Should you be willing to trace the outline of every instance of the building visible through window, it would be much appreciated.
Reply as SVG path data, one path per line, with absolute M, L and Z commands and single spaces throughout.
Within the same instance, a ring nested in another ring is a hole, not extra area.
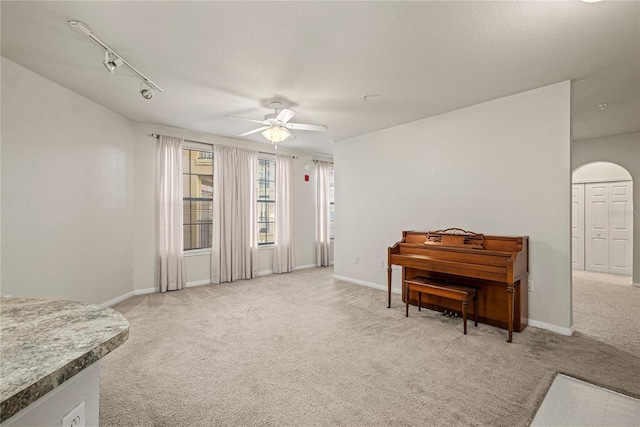
M 183 149 L 183 204 L 184 216 L 183 220 L 184 238 L 184 250 L 211 248 L 212 234 L 213 181 L 213 153 L 189 149 Z
M 258 241 L 259 245 L 272 244 L 275 242 L 275 174 L 276 162 L 273 160 L 259 159 L 259 163 L 257 189 L 258 233 Z

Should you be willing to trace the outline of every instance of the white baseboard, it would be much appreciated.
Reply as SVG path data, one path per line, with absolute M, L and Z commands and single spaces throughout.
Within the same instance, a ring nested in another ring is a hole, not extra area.
M 551 331 L 566 336 L 572 336 L 574 331 L 574 327 L 568 328 L 558 326 L 530 319 L 528 321 L 528 325 L 534 327 Z M 375 283 L 347 277 L 338 275 L 333 275 L 334 279 L 348 282 L 376 289 L 387 291 L 387 286 Z M 396 294 L 400 294 L 401 290 L 392 287 L 392 293 Z
M 528 325 L 534 327 L 547 330 L 563 335 L 568 336 L 572 336 L 574 327 L 568 328 L 542 322 L 531 319 L 528 319 Z
M 101 304 L 99 305 L 106 307 L 111 307 L 129 298 L 134 295 L 134 292 L 129 292 L 125 294 L 124 294 Z
M 296 266 L 294 271 L 300 270 L 317 267 L 316 266 L 315 264 L 308 264 L 306 265 Z M 274 274 L 273 270 L 267 270 L 263 271 L 259 271 L 257 274 L 258 278 L 260 276 L 264 276 Z
M 346 276 L 333 275 L 334 279 L 348 282 L 380 290 L 387 291 L 388 289 L 387 285 L 381 285 L 376 283 L 345 277 Z M 392 293 L 399 294 L 401 293 L 401 290 L 396 289 L 392 287 Z
M 147 288 L 145 289 L 140 289 L 129 292 L 126 293 L 101 304 L 99 305 L 106 307 L 111 307 L 135 295 L 139 295 L 152 293 L 157 292 L 157 288 Z
M 632 286 L 636 287 L 640 287 L 640 283 L 632 283 Z
M 211 284 L 211 280 L 209 279 L 205 279 L 201 280 L 188 282 L 185 284 L 185 287 L 189 287 L 198 286 L 204 285 Z

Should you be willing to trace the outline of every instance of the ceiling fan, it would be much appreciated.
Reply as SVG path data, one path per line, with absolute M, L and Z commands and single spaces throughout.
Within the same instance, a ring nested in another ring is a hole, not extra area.
M 281 109 L 282 104 L 278 101 L 271 101 L 269 105 L 275 112 L 265 115 L 264 120 L 257 120 L 234 116 L 226 116 L 261 124 L 263 126 L 241 134 L 237 136 L 247 136 L 259 132 L 268 140 L 275 144 L 283 141 L 290 137 L 296 140 L 296 136 L 290 131 L 293 130 L 318 131 L 323 132 L 329 129 L 326 125 L 314 124 L 290 123 L 289 121 L 296 115 L 295 111 L 285 108 Z

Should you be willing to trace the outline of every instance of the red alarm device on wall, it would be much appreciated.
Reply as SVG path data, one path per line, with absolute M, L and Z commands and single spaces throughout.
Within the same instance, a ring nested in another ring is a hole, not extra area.
M 309 180 L 309 175 L 305 175 L 304 178 L 305 182 L 308 182 Z

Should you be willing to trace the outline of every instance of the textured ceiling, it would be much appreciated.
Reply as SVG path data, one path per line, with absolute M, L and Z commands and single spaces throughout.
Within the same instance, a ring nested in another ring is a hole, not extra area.
M 259 119 L 269 112 L 268 101 L 276 98 L 299 113 L 293 121 L 329 125 L 328 134 L 297 131 L 298 140 L 286 144 L 317 153 L 331 153 L 333 142 L 569 79 L 573 79 L 573 138 L 582 139 L 639 131 L 640 101 L 640 3 L 628 2 L 276 2 L 1 2 L 2 55 L 107 107 L 133 121 L 159 124 L 232 137 L 253 128 L 253 124 L 224 117 L 229 114 Z M 148 102 L 139 95 L 140 81 L 122 67 L 112 76 L 102 67 L 102 49 L 65 23 L 71 19 L 85 21 L 104 41 L 165 90 Z M 364 102 L 360 96 L 367 94 L 379 95 Z M 264 141 L 258 133 L 247 139 Z M 598 109 L 600 103 L 608 103 L 606 110 Z

